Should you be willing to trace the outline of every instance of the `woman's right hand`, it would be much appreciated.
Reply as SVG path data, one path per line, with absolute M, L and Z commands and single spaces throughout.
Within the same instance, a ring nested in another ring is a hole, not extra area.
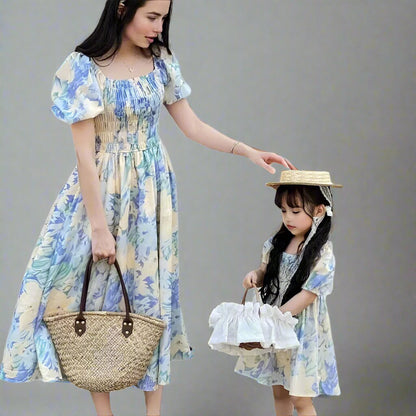
M 111 266 L 115 261 L 116 255 L 115 240 L 113 236 L 107 228 L 103 229 L 99 229 L 92 232 L 92 249 L 93 261 L 96 262 L 102 259 L 108 259 L 108 262 Z
M 256 271 L 255 270 L 248 272 L 243 281 L 243 287 L 246 289 L 253 288 L 257 286 L 258 276 Z

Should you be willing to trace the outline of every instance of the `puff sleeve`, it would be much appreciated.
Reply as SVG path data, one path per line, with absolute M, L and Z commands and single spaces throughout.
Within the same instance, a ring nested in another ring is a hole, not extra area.
M 176 59 L 175 55 L 169 55 L 166 50 L 162 50 L 162 60 L 164 65 L 165 73 L 164 85 L 165 87 L 163 100 L 164 104 L 172 104 L 180 100 L 189 96 L 191 92 L 191 88 L 190 87 L 183 78 L 181 72 L 178 60 Z
M 54 78 L 51 96 L 53 102 L 52 109 L 53 114 L 59 119 L 69 124 L 95 117 L 103 111 L 103 106 L 102 95 L 94 72 L 90 58 L 77 52 L 73 52 L 66 58 L 64 62 L 57 71 Z
M 335 269 L 335 259 L 331 242 L 328 242 L 322 247 L 319 259 L 313 268 L 307 280 L 304 284 L 302 288 L 319 296 L 327 296 L 332 292 L 333 286 L 333 281 Z
M 272 243 L 273 237 L 270 237 L 264 244 L 263 246 L 261 259 L 262 263 L 268 264 L 271 250 L 273 249 L 273 245 Z

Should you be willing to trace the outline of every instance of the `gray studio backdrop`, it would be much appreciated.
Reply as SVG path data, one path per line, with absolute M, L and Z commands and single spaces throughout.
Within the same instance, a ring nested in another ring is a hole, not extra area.
M 415 216 L 416 4 L 414 0 L 255 0 L 176 0 L 171 39 L 185 77 L 194 90 L 189 103 L 201 118 L 225 133 L 260 148 L 276 151 L 292 160 L 298 168 L 332 171 L 334 181 L 344 184 L 344 189 L 335 191 L 336 213 L 333 239 L 337 262 L 335 290 L 328 300 L 339 367 L 342 397 L 316 399 L 319 415 L 392 415 L 409 416 L 414 414 L 415 358 L 415 268 L 414 254 Z M 196 356 L 191 362 L 174 362 L 172 384 L 165 389 L 164 416 L 273 415 L 271 390 L 233 373 L 234 358 L 210 350 L 206 344 L 210 334 L 207 322 L 210 311 L 222 301 L 240 301 L 242 293 L 241 281 L 245 273 L 258 265 L 262 243 L 280 224 L 279 214 L 273 203 L 273 193 L 263 185 L 274 177 L 241 158 L 208 150 L 184 138 L 165 111 L 160 130 L 176 169 L 180 200 L 181 297 L 188 331 Z M 69 127 L 52 117 L 49 96 L 53 73 L 73 47 L 92 31 L 105 1 L 93 0 L 18 0 L 1 3 L 1 102 L 2 128 L 1 177 L 2 213 L 1 218 L 0 343 L 3 348 L 24 269 L 51 203 L 75 164 Z M 37 382 L 22 385 L 0 384 L 0 416 L 86 415 L 94 413 L 87 393 L 68 384 L 46 384 Z M 124 416 L 143 415 L 143 395 L 133 388 L 113 394 L 115 414 Z

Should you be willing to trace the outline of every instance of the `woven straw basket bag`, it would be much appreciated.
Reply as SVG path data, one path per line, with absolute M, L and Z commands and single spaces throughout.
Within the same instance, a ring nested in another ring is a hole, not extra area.
M 125 388 L 136 384 L 144 375 L 165 327 L 165 323 L 159 319 L 142 315 L 130 313 L 130 304 L 119 265 L 116 260 L 115 265 L 120 281 L 125 303 L 125 312 L 85 311 L 86 300 L 93 261 L 91 256 L 88 263 L 85 275 L 79 312 L 44 316 L 44 320 L 49 330 L 59 358 L 63 372 L 67 379 L 78 387 L 94 392 L 108 392 Z

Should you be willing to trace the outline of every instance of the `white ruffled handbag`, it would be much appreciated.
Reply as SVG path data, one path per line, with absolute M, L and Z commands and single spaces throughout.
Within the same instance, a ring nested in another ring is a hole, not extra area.
M 290 312 L 282 313 L 278 307 L 262 303 L 259 292 L 255 288 L 256 296 L 256 301 L 252 302 L 246 302 L 247 293 L 249 289 L 246 289 L 241 304 L 229 302 L 224 302 L 214 308 L 209 317 L 209 326 L 214 329 L 208 343 L 212 349 L 231 355 L 256 355 L 277 350 L 298 348 L 299 344 L 294 328 L 298 320 L 292 316 Z

